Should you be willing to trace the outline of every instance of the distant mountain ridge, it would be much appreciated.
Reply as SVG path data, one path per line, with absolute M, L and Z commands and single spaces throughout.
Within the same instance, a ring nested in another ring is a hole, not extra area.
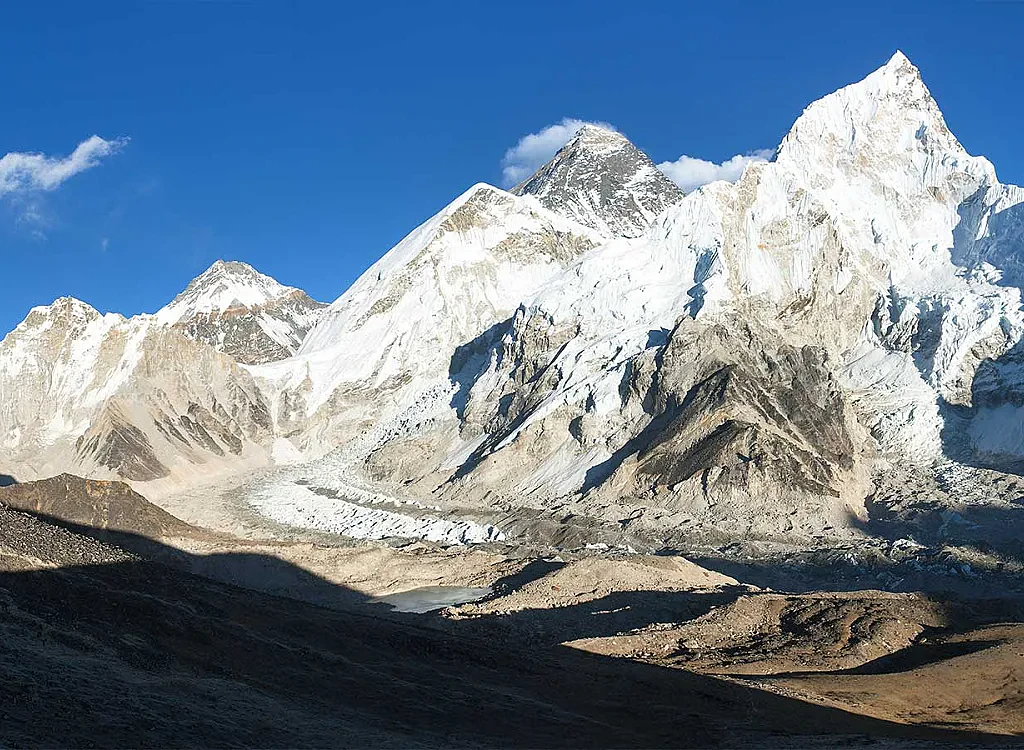
M 125 320 L 67 300 L 36 310 L 0 344 L 0 472 L 90 470 L 170 487 L 272 464 L 288 467 L 249 487 L 249 502 L 278 520 L 339 530 L 365 528 L 370 504 L 392 502 L 411 529 L 448 529 L 467 519 L 489 539 L 535 534 L 628 546 L 640 538 L 662 544 L 689 532 L 777 540 L 853 534 L 865 517 L 874 474 L 887 465 L 931 472 L 938 461 L 1009 468 L 1024 461 L 1024 314 L 1021 307 L 1024 190 L 999 183 L 991 163 L 960 146 L 914 65 L 899 52 L 878 70 L 806 107 L 769 162 L 750 164 L 735 183 L 715 182 L 684 196 L 621 133 L 586 126 L 547 164 L 511 192 L 478 183 L 414 230 L 326 308 L 240 264 L 215 264 L 162 312 Z
M 208 270 L 192 281 L 184 291 L 153 316 L 162 324 L 176 326 L 190 338 L 206 342 L 243 364 L 260 364 L 278 360 L 294 354 L 326 305 L 311 299 L 303 290 L 284 286 L 242 262 L 217 260 Z
M 274 439 L 268 406 L 251 375 L 241 366 L 290 356 L 324 307 L 297 289 L 283 286 L 243 263 L 218 261 L 157 314 L 130 317 L 100 313 L 86 303 L 67 297 L 34 309 L 0 344 L 0 459 L 22 478 L 43 478 L 67 469 L 100 478 L 120 478 L 136 482 L 161 482 L 171 486 L 271 461 Z

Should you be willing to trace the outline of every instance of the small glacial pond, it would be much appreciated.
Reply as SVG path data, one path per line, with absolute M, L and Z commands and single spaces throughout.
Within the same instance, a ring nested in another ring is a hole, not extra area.
M 426 613 L 450 606 L 454 606 L 479 600 L 491 594 L 491 587 L 427 586 L 376 598 L 372 601 L 389 605 L 394 611 L 409 613 Z

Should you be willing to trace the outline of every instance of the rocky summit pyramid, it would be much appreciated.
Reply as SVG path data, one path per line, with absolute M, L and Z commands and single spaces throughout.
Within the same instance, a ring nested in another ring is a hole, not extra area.
M 213 268 L 156 317 L 124 320 L 67 300 L 36 310 L 0 346 L 1 471 L 40 473 L 96 467 L 141 484 L 226 474 L 256 465 L 291 464 L 246 486 L 247 501 L 276 520 L 361 536 L 423 536 L 438 541 L 522 540 L 662 546 L 684 539 L 758 539 L 805 543 L 830 536 L 849 538 L 882 507 L 888 481 L 949 488 L 985 467 L 1016 472 L 1024 461 L 1024 315 L 1021 310 L 1024 245 L 1024 190 L 999 183 L 989 161 L 968 154 L 951 132 L 917 69 L 899 52 L 878 70 L 806 107 L 768 163 L 750 164 L 736 183 L 715 182 L 684 196 L 620 133 L 587 126 L 548 163 L 511 193 L 479 183 L 409 234 L 328 307 L 279 317 L 294 333 L 277 339 L 279 300 L 299 298 L 224 266 Z M 295 353 L 290 352 L 314 314 L 317 318 Z M 224 321 L 245 320 L 238 333 Z
M 514 194 L 535 196 L 545 208 L 612 237 L 620 236 L 633 237 L 643 232 L 655 217 L 682 198 L 682 191 L 655 167 L 653 162 L 619 132 L 587 123 L 545 166 L 512 190 Z

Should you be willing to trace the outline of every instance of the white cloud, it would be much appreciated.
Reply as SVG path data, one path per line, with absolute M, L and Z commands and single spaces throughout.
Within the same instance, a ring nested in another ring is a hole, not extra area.
M 584 125 L 590 124 L 611 130 L 616 130 L 611 124 L 600 122 L 588 122 L 573 118 L 563 118 L 560 122 L 546 127 L 539 131 L 522 137 L 515 146 L 507 150 L 501 162 L 503 183 L 507 188 L 522 182 L 553 157 L 575 134 Z
M 718 180 L 735 181 L 740 177 L 745 166 L 752 162 L 763 162 L 771 158 L 774 152 L 769 149 L 760 149 L 744 155 L 736 155 L 719 164 L 709 161 L 685 155 L 680 156 L 677 160 L 660 163 L 656 166 L 685 192 L 689 192 L 705 184 Z
M 54 190 L 71 177 L 98 164 L 100 160 L 116 152 L 127 142 L 126 138 L 107 140 L 94 135 L 78 145 L 70 155 L 62 158 L 38 153 L 11 152 L 0 158 L 0 198 L 10 194 L 31 191 L 45 191 Z

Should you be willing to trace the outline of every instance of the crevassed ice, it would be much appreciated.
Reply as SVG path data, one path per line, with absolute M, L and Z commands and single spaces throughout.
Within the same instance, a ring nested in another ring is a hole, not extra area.
M 262 514 L 280 523 L 335 533 L 359 539 L 418 538 L 433 542 L 453 544 L 471 544 L 505 540 L 505 534 L 491 524 L 480 524 L 465 520 L 452 521 L 433 517 L 415 517 L 374 508 L 367 508 L 339 499 L 322 496 L 305 486 L 283 481 L 262 487 L 248 498 L 253 507 Z

